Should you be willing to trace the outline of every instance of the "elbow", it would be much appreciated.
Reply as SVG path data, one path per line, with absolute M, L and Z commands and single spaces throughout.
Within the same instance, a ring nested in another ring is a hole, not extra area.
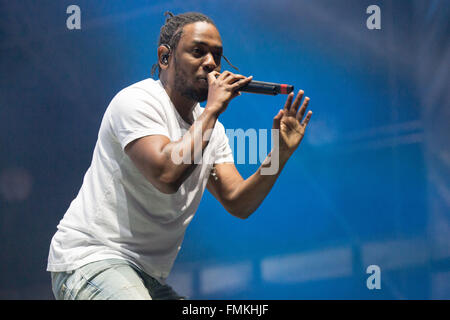
M 179 188 L 179 186 L 174 184 L 163 184 L 165 185 L 160 185 L 156 187 L 161 193 L 168 194 L 174 194 L 178 192 Z
M 168 194 L 173 194 L 177 193 L 181 185 L 182 184 L 178 182 L 180 181 L 174 179 L 169 176 L 161 176 L 155 181 L 150 181 L 161 193 Z
M 192 168 L 179 174 L 176 170 L 169 169 L 159 173 L 154 179 L 155 181 L 155 186 L 162 192 L 168 194 L 172 194 L 177 193 L 179 189 L 189 175 L 195 167 L 190 167 Z
M 222 197 L 220 201 L 225 209 L 232 215 L 242 220 L 244 220 L 248 219 L 251 214 L 256 210 L 256 208 L 246 201 L 244 201 L 232 195 L 228 196 L 230 197 Z
M 236 212 L 232 213 L 234 216 L 242 220 L 245 220 L 249 218 L 252 213 L 253 212 L 245 211 L 238 211 L 240 212 Z
M 244 220 L 249 219 L 247 218 L 251 215 L 250 214 L 240 213 L 234 216 L 236 216 L 236 217 L 242 220 Z
M 242 220 L 244 220 L 248 219 L 250 215 L 255 211 L 253 210 L 252 210 L 244 208 L 234 208 L 228 207 L 227 210 L 230 214 Z

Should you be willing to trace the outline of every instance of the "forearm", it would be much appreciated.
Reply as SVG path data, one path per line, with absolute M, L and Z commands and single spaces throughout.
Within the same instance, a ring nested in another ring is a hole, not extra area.
M 297 148 L 302 140 L 304 135 L 305 129 L 311 117 L 312 113 L 310 110 L 302 122 L 309 100 L 308 96 L 304 100 L 302 106 L 298 109 L 303 96 L 303 90 L 300 90 L 293 103 L 293 93 L 289 94 L 283 110 L 279 110 L 278 114 L 273 119 L 273 124 L 274 134 L 273 138 L 276 143 L 275 147 L 257 171 L 252 176 L 245 180 L 240 176 L 229 169 L 227 170 L 222 167 L 219 173 L 219 178 L 220 182 L 216 183 L 212 182 L 210 188 L 215 196 L 230 213 L 243 219 L 247 218 L 258 208 L 270 191 L 279 176 L 287 161 Z M 228 172 L 232 177 L 228 179 L 224 174 Z
M 169 143 L 163 148 L 163 152 L 166 162 L 164 166 L 164 171 L 175 185 L 175 187 L 179 186 L 190 174 L 199 162 L 211 136 L 214 127 L 219 115 L 224 111 L 231 100 L 239 94 L 237 89 L 247 84 L 251 81 L 252 77 L 247 78 L 241 75 L 234 75 L 227 70 L 222 74 L 216 71 L 208 73 L 207 77 L 208 85 L 208 94 L 207 103 L 203 112 L 200 116 L 193 124 L 188 132 L 179 140 L 175 142 Z
M 177 189 L 190 174 L 199 162 L 203 155 L 203 151 L 207 146 L 213 129 L 218 117 L 215 113 L 205 109 L 203 113 L 196 119 L 190 128 L 183 137 L 178 140 L 165 145 L 162 151 L 166 160 L 162 169 L 161 176 L 164 176 L 166 181 L 171 184 L 175 185 Z
M 230 207 L 236 216 L 243 219 L 248 218 L 260 205 L 269 193 L 276 181 L 290 156 L 289 152 L 280 152 L 278 153 L 273 150 L 266 158 L 265 160 L 255 173 L 245 180 L 241 181 L 236 189 L 229 202 Z M 270 167 L 276 165 L 276 171 L 270 174 L 264 173 Z

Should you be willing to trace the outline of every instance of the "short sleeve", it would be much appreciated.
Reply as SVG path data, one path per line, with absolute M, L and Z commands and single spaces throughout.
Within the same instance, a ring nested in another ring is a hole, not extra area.
M 230 147 L 228 138 L 225 132 L 224 126 L 219 122 L 216 123 L 217 126 L 216 128 L 217 130 L 217 140 L 216 147 L 214 151 L 214 164 L 227 163 L 234 163 L 234 160 L 232 151 Z
M 132 88 L 121 91 L 112 101 L 110 105 L 110 117 L 113 130 L 123 150 L 131 141 L 145 136 L 154 135 L 164 135 L 170 138 L 168 130 L 166 117 L 163 110 L 163 106 L 154 98 L 141 90 Z

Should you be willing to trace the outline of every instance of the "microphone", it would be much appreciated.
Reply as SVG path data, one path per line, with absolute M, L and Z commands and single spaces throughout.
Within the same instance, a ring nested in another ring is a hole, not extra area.
M 285 84 L 280 84 L 267 82 L 257 81 L 252 80 L 251 82 L 237 90 L 239 91 L 252 93 L 263 94 L 273 95 L 282 94 L 288 94 L 294 90 L 294 86 Z

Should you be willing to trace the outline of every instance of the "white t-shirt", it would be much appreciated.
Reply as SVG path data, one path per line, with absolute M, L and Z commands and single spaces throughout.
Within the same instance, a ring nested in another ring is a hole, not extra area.
M 181 118 L 159 80 L 146 79 L 121 90 L 112 100 L 103 117 L 91 164 L 86 173 L 80 190 L 57 227 L 57 231 L 52 239 L 48 259 L 47 271 L 59 272 L 72 270 L 91 262 L 109 258 L 117 258 L 126 259 L 150 275 L 161 281 L 167 277 L 180 248 L 187 227 L 196 212 L 208 180 L 213 164 L 217 163 L 234 162 L 233 157 L 223 125 L 217 121 L 207 146 L 204 150 L 202 161 L 174 194 L 164 194 L 157 190 L 138 170 L 124 151 L 125 146 L 132 141 L 144 136 L 155 135 L 165 135 L 172 141 L 179 140 L 191 127 Z M 197 119 L 204 109 L 198 103 L 193 110 L 194 119 Z

